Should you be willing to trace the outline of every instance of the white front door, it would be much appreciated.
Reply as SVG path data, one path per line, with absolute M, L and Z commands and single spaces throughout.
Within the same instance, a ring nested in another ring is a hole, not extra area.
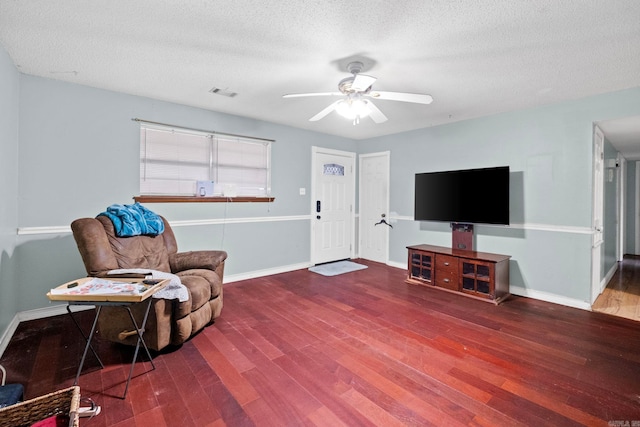
M 382 263 L 388 263 L 389 232 L 391 227 L 389 215 L 389 170 L 390 152 L 365 154 L 359 157 L 359 237 L 359 257 Z
M 312 147 L 312 179 L 311 260 L 311 264 L 319 264 L 353 257 L 354 230 L 355 178 L 354 172 L 355 160 L 355 153 Z
M 592 284 L 591 288 L 592 292 L 592 304 L 601 292 L 601 255 L 603 240 L 604 186 L 604 136 L 601 130 L 595 126 L 593 140 L 593 191 L 592 238 Z

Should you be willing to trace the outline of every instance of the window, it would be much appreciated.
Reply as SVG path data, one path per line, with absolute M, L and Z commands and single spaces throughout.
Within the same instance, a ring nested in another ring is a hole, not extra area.
M 142 195 L 167 195 L 194 196 L 196 192 L 196 181 L 214 181 L 214 196 L 228 195 L 265 197 L 270 195 L 270 154 L 272 141 L 254 138 L 185 129 L 142 122 L 140 132 L 140 191 Z

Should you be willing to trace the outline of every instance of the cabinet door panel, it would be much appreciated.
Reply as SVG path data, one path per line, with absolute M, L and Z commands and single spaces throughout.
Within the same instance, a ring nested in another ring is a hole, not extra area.
M 481 261 L 466 259 L 460 259 L 460 273 L 462 277 L 462 291 L 473 295 L 485 298 L 493 298 L 493 272 L 494 264 Z
M 425 284 L 432 284 L 434 275 L 433 270 L 435 257 L 433 253 L 416 251 L 412 251 L 409 258 L 410 264 L 410 278 L 417 280 Z

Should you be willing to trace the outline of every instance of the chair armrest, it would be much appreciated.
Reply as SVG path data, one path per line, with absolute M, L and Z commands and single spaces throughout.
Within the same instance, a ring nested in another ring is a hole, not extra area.
M 174 274 L 178 272 L 193 269 L 208 269 L 214 271 L 227 259 L 227 253 L 224 251 L 209 250 L 207 251 L 203 250 L 201 251 L 181 252 L 169 255 L 169 261 L 171 269 Z

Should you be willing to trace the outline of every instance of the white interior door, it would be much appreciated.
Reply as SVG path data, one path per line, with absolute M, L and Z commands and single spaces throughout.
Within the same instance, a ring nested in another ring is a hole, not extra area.
M 354 230 L 355 178 L 354 172 L 355 160 L 355 153 L 313 147 L 312 154 L 312 180 L 311 263 L 316 264 L 329 262 L 353 257 Z
M 359 158 L 359 257 L 382 263 L 388 263 L 389 232 L 391 224 L 389 217 L 389 174 L 390 152 L 384 152 L 362 155 Z M 385 223 L 380 222 L 384 219 Z
M 601 255 L 603 240 L 604 182 L 604 136 L 601 130 L 597 126 L 594 127 L 593 146 L 593 196 L 592 233 L 593 238 L 592 242 L 592 284 L 591 288 L 592 292 L 592 304 L 601 292 Z
M 627 185 L 626 174 L 626 161 L 622 155 L 618 152 L 617 163 L 618 167 L 616 168 L 617 180 L 616 200 L 617 206 L 617 227 L 616 234 L 617 238 L 616 253 L 616 259 L 622 262 L 625 251 L 626 241 L 625 226 L 626 214 L 626 202 L 625 198 Z

